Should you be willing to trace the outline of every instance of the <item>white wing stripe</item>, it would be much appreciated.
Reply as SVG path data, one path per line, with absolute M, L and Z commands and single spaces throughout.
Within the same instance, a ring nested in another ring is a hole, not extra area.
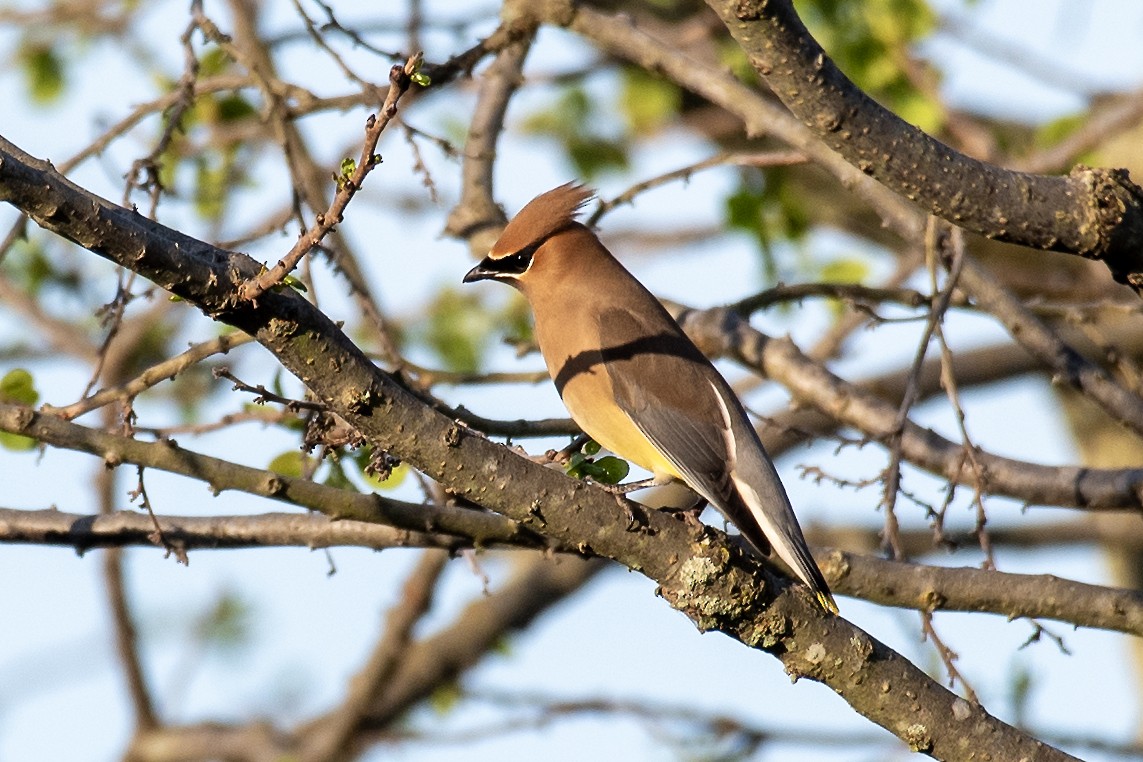
M 723 421 L 723 437 L 726 447 L 726 470 L 733 475 L 737 461 L 736 444 L 732 427 L 732 418 L 728 405 L 724 399 L 722 390 L 713 381 L 707 380 L 716 398 Z

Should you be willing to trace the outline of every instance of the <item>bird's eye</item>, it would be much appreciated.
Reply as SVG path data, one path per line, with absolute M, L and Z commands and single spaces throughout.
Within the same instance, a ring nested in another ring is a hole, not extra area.
M 498 271 L 505 274 L 512 274 L 516 275 L 524 273 L 529 267 L 538 245 L 530 245 L 511 255 L 499 259 L 496 263 Z

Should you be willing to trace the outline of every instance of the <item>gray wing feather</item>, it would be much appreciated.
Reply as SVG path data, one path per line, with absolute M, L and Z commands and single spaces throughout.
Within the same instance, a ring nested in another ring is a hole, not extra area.
M 720 509 L 736 497 L 736 489 L 730 477 L 733 456 L 728 447 L 727 429 L 711 423 L 722 418 L 718 411 L 719 401 L 713 390 L 711 377 L 718 374 L 673 322 L 665 326 L 649 326 L 627 310 L 609 310 L 600 315 L 600 333 L 604 350 L 604 367 L 611 381 L 617 402 L 632 422 L 655 446 L 684 478 L 688 485 Z M 658 340 L 642 341 L 638 353 L 609 353 L 608 349 L 628 345 L 632 336 L 653 336 Z
M 761 553 L 768 554 L 772 547 L 817 593 L 827 608 L 833 607 L 826 584 L 809 551 L 785 489 L 737 397 L 707 359 L 691 344 L 672 321 L 669 328 L 652 326 L 628 310 L 610 310 L 601 315 L 601 333 L 605 366 L 619 403 L 635 426 L 647 437 L 684 478 L 688 485 L 718 508 Z M 633 346 L 632 337 L 663 335 L 661 341 L 638 340 L 640 351 L 608 352 L 622 339 Z
M 653 443 L 691 488 L 711 502 L 765 556 L 773 549 L 813 591 L 824 609 L 838 611 L 820 570 L 812 558 L 783 485 L 737 397 L 717 371 L 664 312 L 659 320 L 639 317 L 629 310 L 606 310 L 600 317 L 601 355 L 617 401 L 634 425 Z

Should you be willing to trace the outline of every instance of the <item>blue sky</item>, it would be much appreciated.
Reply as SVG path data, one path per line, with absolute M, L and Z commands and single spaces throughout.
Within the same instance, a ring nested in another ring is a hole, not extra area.
M 145 636 L 145 657 L 164 715 L 177 721 L 243 719 L 259 712 L 295 719 L 328 706 L 368 651 L 414 557 L 412 553 L 334 549 L 335 576 L 324 553 L 292 549 L 193 553 L 188 568 L 146 548 L 129 554 L 130 587 Z M 771 727 L 878 733 L 829 690 L 805 680 L 792 686 L 777 661 L 717 635 L 702 634 L 654 595 L 650 581 L 619 569 L 608 572 L 471 673 L 465 686 L 475 691 L 629 699 L 719 713 Z M 68 550 L 0 545 L 0 645 L 0 759 L 116 759 L 128 738 L 131 714 L 115 667 L 97 553 L 81 557 Z M 1139 711 L 1134 675 L 1126 669 L 1128 642 L 1121 636 L 1056 627 L 1073 653 L 1067 657 L 1046 641 L 1021 651 L 1031 627 L 994 616 L 937 615 L 939 632 L 962 657 L 959 664 L 993 712 L 1007 717 L 1009 678 L 1021 669 L 1034 669 L 1031 722 L 1063 733 L 1128 739 Z M 381 145 L 386 161 L 350 212 L 373 220 L 346 230 L 377 253 L 367 262 L 384 303 L 396 315 L 412 315 L 441 283 L 457 283 L 472 262 L 462 244 L 439 236 L 456 183 L 452 165 L 430 158 L 449 195 L 436 213 L 410 218 L 385 207 L 379 187 L 417 188 L 396 132 Z M 983 0 L 962 12 L 976 24 L 1111 89 L 1136 86 L 1143 77 L 1143 6 L 1124 1 L 1022 3 L 1017 0 Z M 31 153 L 60 161 L 151 93 L 150 85 L 109 47 L 97 50 L 60 107 L 6 112 L 0 133 Z M 640 722 L 588 717 L 463 746 L 465 758 L 662 759 L 665 746 Z M 1071 462 L 1076 458 L 1041 383 L 1021 380 L 966 395 L 976 440 L 998 452 L 1029 452 L 1045 462 Z M 925 48 L 948 65 L 944 87 L 951 99 L 1011 118 L 1048 120 L 1081 105 L 1074 96 L 992 63 L 954 40 L 939 37 Z M 624 259 L 655 292 L 702 307 L 740 298 L 759 284 L 750 242 L 689 247 L 684 256 Z M 0 471 L 8 507 L 93 511 L 90 476 L 101 465 L 89 457 L 49 449 L 41 457 L 0 451 Z M 871 448 L 835 455 L 829 445 L 791 453 L 778 464 L 804 522 L 838 516 L 879 524 L 874 492 L 828 491 L 797 478 L 799 464 L 827 465 L 835 473 L 870 474 L 883 465 L 883 453 Z M 640 220 L 716 224 L 732 176 L 713 172 L 651 194 L 606 219 L 602 236 Z M 222 591 L 233 591 L 250 603 L 256 617 L 253 645 L 239 653 L 197 655 L 188 649 L 187 620 Z M 511 212 L 539 192 L 570 179 L 568 168 L 541 142 L 510 136 L 502 144 L 501 200 Z M 147 483 L 152 502 L 164 513 L 206 515 L 277 510 L 278 506 L 231 493 L 213 497 L 204 486 L 151 471 Z M 843 599 L 842 614 L 923 666 L 936 668 L 932 649 L 918 640 L 918 616 Z M 259 467 L 296 444 L 283 434 L 247 426 L 181 443 Z M 1048 553 L 1003 552 L 1002 569 L 1102 582 L 1107 574 L 1096 551 L 1077 549 Z M 638 154 L 631 174 L 602 184 L 605 195 L 639 179 L 707 156 L 705 147 L 673 134 Z M 129 139 L 73 174 L 76 181 L 116 200 L 121 195 L 119 173 L 143 148 Z M 87 379 L 82 367 L 49 360 L 34 368 L 44 401 L 59 405 L 77 399 Z M 426 629 L 442 626 L 482 588 L 464 560 L 456 560 Z M 562 33 L 547 32 L 532 65 L 547 71 L 584 58 L 585 51 Z M 337 135 L 325 144 L 330 162 L 359 134 L 362 113 L 325 117 L 306 129 Z M 760 315 L 760 328 L 809 340 L 829 316 L 809 310 L 804 315 Z M 547 385 L 511 390 L 515 415 L 562 415 L 556 394 Z M 913 352 L 908 327 L 870 333 L 859 340 L 892 364 Z M 478 727 L 490 713 L 477 705 L 437 717 L 423 711 L 416 719 L 440 732 Z M 415 743 L 373 752 L 374 759 L 454 760 L 457 746 Z M 169 2 L 148 12 L 155 40 L 175 38 L 184 25 L 185 3 Z M 955 346 L 971 346 L 1001 335 L 981 320 L 950 321 L 948 332 Z M 484 415 L 505 411 L 505 389 L 457 392 L 456 400 Z M 260 348 L 247 347 L 233 361 L 252 379 L 267 381 L 273 370 Z M 917 421 L 953 433 L 956 423 L 942 404 L 922 406 Z M 434 125 L 456 104 L 430 104 L 406 113 L 413 124 Z M 1059 516 L 1044 510 L 1025 516 L 998 500 L 991 515 L 997 524 Z M 509 577 L 511 554 L 483 558 L 494 589 Z M 23 86 L 12 71 L 0 72 L 0 100 L 19 103 Z M 507 348 L 494 354 L 498 369 L 539 369 L 537 357 L 518 360 Z M 823 754 L 775 747 L 760 759 L 818 759 Z M 779 389 L 763 389 L 750 404 L 772 410 L 784 397 Z M 336 282 L 319 278 L 318 291 L 336 317 Z M 19 320 L 0 308 L 0 335 L 26 330 Z M 824 235 L 814 245 L 844 254 L 853 242 Z M 151 423 L 171 419 L 170 411 L 142 403 L 140 411 Z M 279 240 L 250 253 L 272 261 L 289 245 Z M 939 482 L 910 471 L 911 484 L 934 494 Z M 968 552 L 934 562 L 972 565 L 980 560 Z M 164 211 L 168 225 L 194 224 L 177 213 Z M 89 255 L 75 255 L 86 272 L 100 269 Z M 842 365 L 841 372 L 861 375 L 875 369 Z M 952 520 L 970 526 L 972 516 L 963 508 Z M 245 198 L 252 214 L 269 201 Z M 924 524 L 920 515 L 904 515 L 905 523 Z M 0 45 L 10 45 L 11 33 L 0 30 Z M 0 208 L 0 224 L 13 216 Z

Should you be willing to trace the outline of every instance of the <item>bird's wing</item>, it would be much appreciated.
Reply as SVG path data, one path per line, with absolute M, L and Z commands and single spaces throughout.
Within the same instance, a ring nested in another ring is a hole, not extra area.
M 667 316 L 643 315 L 624 309 L 612 309 L 600 315 L 602 358 L 619 406 L 637 428 L 668 461 L 689 486 L 717 507 L 761 553 L 768 555 L 772 548 L 812 590 L 825 610 L 838 612 L 823 575 L 811 556 L 781 481 L 736 396 L 710 363 Z
M 723 511 L 738 501 L 737 492 L 732 480 L 733 458 L 726 409 L 717 392 L 717 373 L 706 359 L 675 325 L 649 320 L 626 309 L 605 310 L 599 317 L 603 363 L 613 387 L 617 403 L 634 425 L 657 449 L 693 489 Z

